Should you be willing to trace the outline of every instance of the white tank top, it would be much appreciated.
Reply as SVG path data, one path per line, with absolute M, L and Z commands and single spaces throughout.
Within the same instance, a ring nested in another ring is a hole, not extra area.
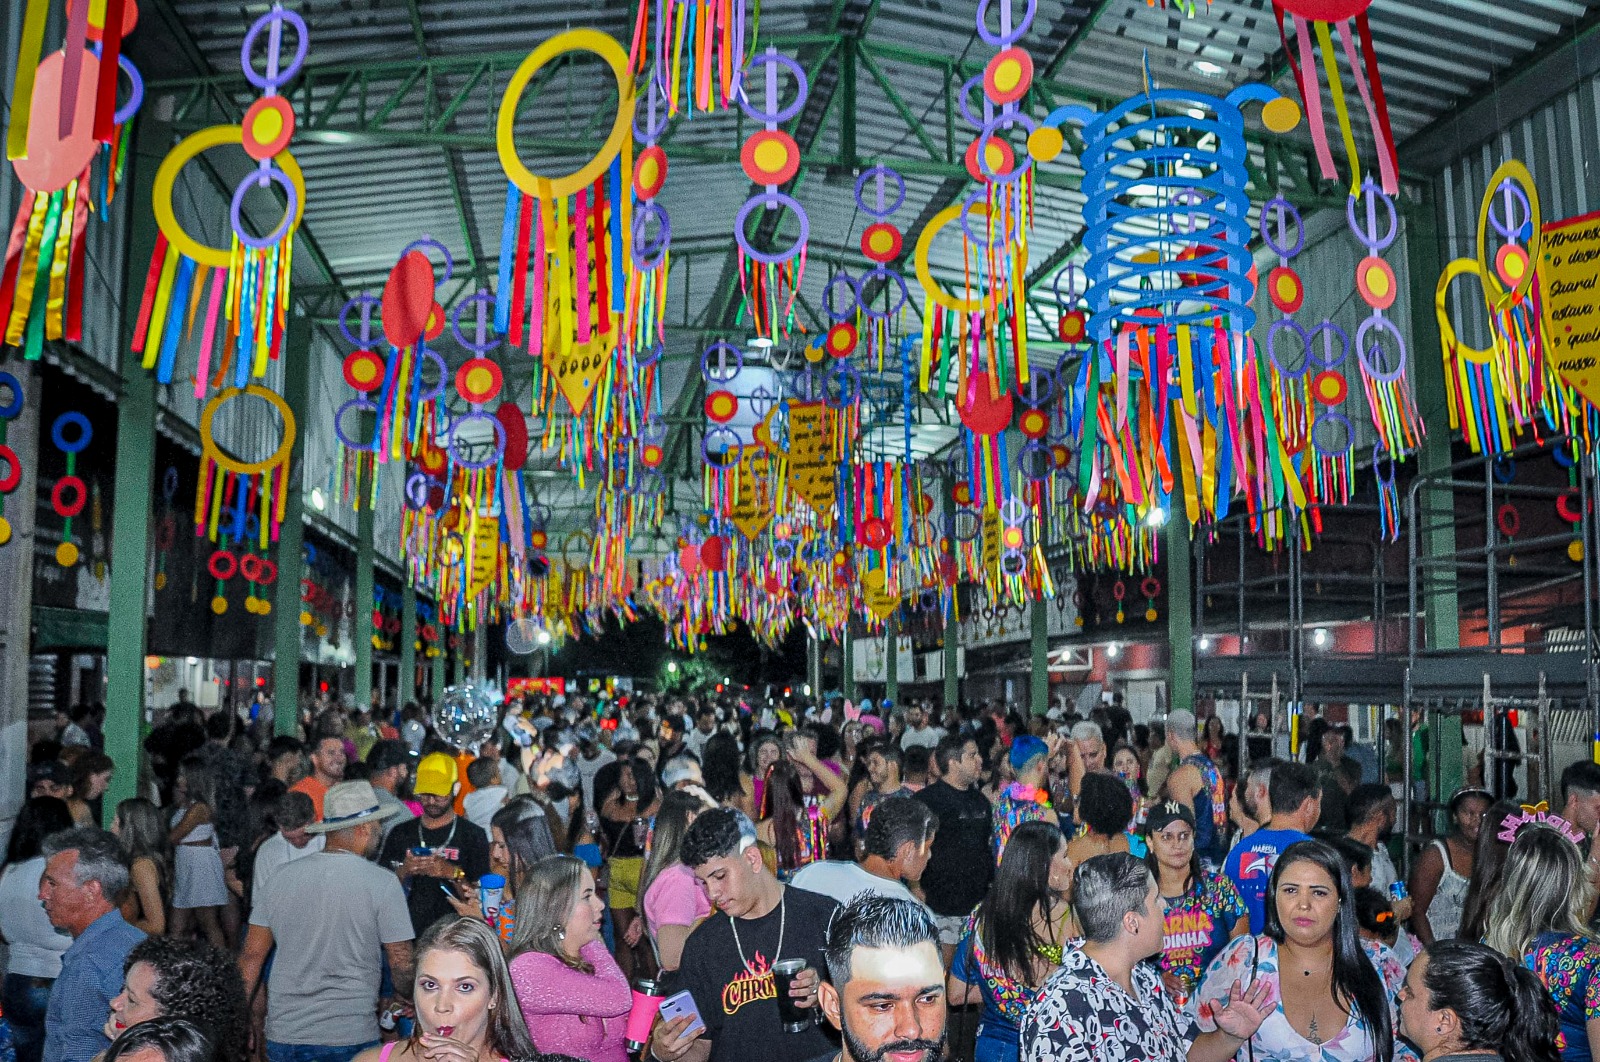
M 1451 940 L 1455 938 L 1461 922 L 1463 907 L 1469 886 L 1469 879 L 1454 870 L 1447 844 L 1441 840 L 1435 840 L 1432 845 L 1439 850 L 1443 863 L 1443 871 L 1436 891 L 1426 913 L 1436 941 Z

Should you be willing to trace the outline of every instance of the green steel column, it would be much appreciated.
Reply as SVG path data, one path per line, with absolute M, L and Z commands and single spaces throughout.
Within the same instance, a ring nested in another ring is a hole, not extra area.
M 303 463 L 306 432 L 303 426 L 297 434 L 290 456 L 289 485 L 276 556 L 279 573 L 274 592 L 274 732 L 279 735 L 296 736 L 298 731 L 299 667 L 303 637 L 300 621 L 303 566 L 305 468 Z M 282 356 L 284 368 L 283 397 L 301 425 L 307 425 L 313 320 L 297 305 L 290 315 Z
M 403 706 L 406 702 L 415 700 L 417 695 L 416 670 L 416 600 L 415 589 L 407 574 L 404 580 L 402 595 L 399 675 L 397 708 Z
M 464 681 L 464 666 L 466 647 L 469 635 L 465 630 L 456 631 L 457 646 L 451 653 L 451 685 L 461 685 Z
M 853 637 L 848 621 L 841 639 L 841 688 L 844 697 L 853 702 L 857 695 L 853 661 Z
M 898 647 L 899 633 L 899 617 L 897 612 L 889 618 L 885 628 L 886 649 L 885 698 L 899 705 Z
M 438 703 L 446 686 L 447 644 L 448 633 L 436 612 L 436 622 L 440 636 L 436 646 L 439 653 L 430 660 L 430 683 L 431 699 L 434 704 Z
M 356 707 L 361 710 L 367 709 L 370 703 L 373 686 L 373 632 L 374 582 L 375 572 L 374 525 L 375 513 L 370 494 L 363 483 L 363 496 L 360 500 L 361 508 L 358 514 L 354 635 L 356 655 L 355 668 L 354 699 Z
M 943 699 L 945 707 L 956 707 L 959 703 L 959 676 L 958 672 L 959 658 L 960 625 L 955 616 L 955 594 L 953 589 L 949 604 L 944 613 L 943 628 Z
M 110 637 L 107 655 L 107 710 L 104 751 L 118 765 L 104 803 L 114 809 L 119 801 L 138 795 L 141 760 L 141 731 L 145 707 L 148 586 L 153 472 L 157 443 L 155 427 L 158 414 L 154 375 L 142 367 L 142 356 L 131 351 L 131 340 L 147 265 L 154 255 L 158 232 L 151 206 L 151 189 L 156 168 L 171 143 L 171 125 L 140 117 L 131 142 L 136 146 L 129 161 L 123 194 L 130 217 L 126 257 L 122 265 L 122 390 L 118 400 L 117 437 L 109 612 Z
M 1030 610 L 1030 710 L 1033 715 L 1044 715 L 1048 710 L 1049 689 L 1048 678 L 1048 603 L 1041 598 L 1032 602 Z
M 1167 520 L 1166 547 L 1169 662 L 1168 710 L 1182 709 L 1192 711 L 1194 706 L 1194 670 L 1192 542 L 1186 513 L 1175 504 Z
M 1437 184 L 1431 181 L 1423 186 L 1421 202 L 1405 212 L 1405 233 L 1411 319 L 1411 344 L 1415 394 L 1427 433 L 1418 454 L 1418 474 L 1436 473 L 1447 479 L 1450 462 L 1452 433 L 1449 426 L 1447 387 L 1435 307 L 1435 288 L 1443 263 Z M 1419 605 L 1424 609 L 1424 650 L 1459 649 L 1459 603 L 1456 565 L 1448 563 L 1427 567 L 1416 576 L 1420 581 Z M 1447 487 L 1420 489 L 1416 505 L 1422 556 L 1433 561 L 1456 556 L 1457 550 L 1453 491 Z M 1431 720 L 1429 762 L 1439 764 L 1440 791 L 1435 798 L 1452 792 L 1464 782 L 1461 716 L 1446 713 Z

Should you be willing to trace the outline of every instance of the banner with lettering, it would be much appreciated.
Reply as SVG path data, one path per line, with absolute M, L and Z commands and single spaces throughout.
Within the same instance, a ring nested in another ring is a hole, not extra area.
M 1549 357 L 1559 376 L 1591 403 L 1600 406 L 1600 212 L 1545 224 L 1541 275 L 1544 283 L 1543 304 Z

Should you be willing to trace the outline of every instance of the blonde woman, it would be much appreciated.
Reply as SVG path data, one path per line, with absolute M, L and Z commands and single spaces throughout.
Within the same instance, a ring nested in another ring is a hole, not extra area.
M 1557 1010 L 1564 1040 L 1563 1057 L 1567 1062 L 1586 1062 L 1600 1054 L 1600 1015 L 1595 1016 L 1594 1000 L 1600 997 L 1600 947 L 1585 927 L 1585 915 L 1592 907 L 1592 896 L 1584 871 L 1584 857 L 1576 844 L 1559 829 L 1540 824 L 1522 826 L 1506 857 L 1503 885 L 1491 904 L 1486 921 L 1486 944 L 1536 973 L 1551 996 Z M 1497 832 L 1516 821 L 1509 816 L 1504 823 L 1485 823 Z
M 130 867 L 130 888 L 120 904 L 124 919 L 151 937 L 165 934 L 167 922 L 166 906 L 171 896 L 173 850 L 161 811 L 150 801 L 140 797 L 121 801 L 117 807 L 111 828 Z

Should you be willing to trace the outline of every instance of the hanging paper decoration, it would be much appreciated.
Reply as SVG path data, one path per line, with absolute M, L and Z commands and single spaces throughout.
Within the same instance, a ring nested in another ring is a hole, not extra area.
M 55 552 L 56 561 L 62 568 L 70 568 L 76 564 L 80 556 L 80 548 L 72 538 L 72 520 L 83 511 L 88 499 L 88 489 L 84 481 L 77 475 L 77 455 L 87 448 L 93 437 L 93 428 L 86 416 L 80 412 L 73 411 L 59 414 L 51 426 L 51 439 L 54 446 L 66 456 L 66 473 L 54 483 L 51 493 L 51 503 L 54 513 L 63 519 L 61 540 Z M 76 438 L 68 438 L 68 431 L 75 432 Z
M 171 383 L 180 344 L 192 333 L 204 301 L 200 348 L 194 380 L 197 399 L 228 381 L 236 389 L 266 375 L 268 362 L 279 357 L 286 321 L 292 267 L 293 239 L 305 210 L 304 176 L 287 147 L 296 126 L 292 106 L 278 91 L 295 77 L 305 60 L 310 38 L 302 17 L 276 3 L 246 33 L 240 53 L 245 78 L 263 92 L 238 125 L 217 125 L 185 137 L 164 159 L 153 181 L 153 208 L 160 233 L 150 263 L 133 338 L 133 351 L 144 353 L 143 367 L 155 370 L 158 382 Z M 228 213 L 233 239 L 228 250 L 201 244 L 180 225 L 174 211 L 175 182 L 185 165 L 209 148 L 238 144 L 257 165 L 234 189 Z M 286 201 L 282 218 L 264 237 L 255 236 L 243 218 L 243 203 L 250 191 L 276 185 Z M 266 37 L 266 73 L 256 71 L 253 52 L 264 33 Z M 286 63 L 282 54 L 286 26 L 296 33 L 295 51 Z M 224 331 L 220 360 L 213 373 L 212 363 L 219 317 Z
M 97 6 L 85 0 L 68 3 L 64 47 L 41 59 L 50 5 L 46 0 L 29 0 L 21 25 L 22 36 L 11 102 L 6 154 L 25 190 L 8 240 L 4 270 L 0 278 L 0 321 L 5 345 L 23 347 L 26 359 L 38 359 L 46 340 L 82 341 L 82 331 L 86 226 L 91 210 L 105 218 L 122 174 L 127 150 L 128 121 L 142 104 L 143 86 L 139 71 L 121 51 L 121 39 L 137 25 L 138 10 L 134 0 L 104 0 Z M 117 106 L 118 71 L 127 75 L 130 87 L 126 102 Z M 98 54 L 88 50 L 91 41 L 98 42 Z
M 1319 78 L 1314 57 L 1313 35 L 1328 84 L 1329 94 L 1345 149 L 1352 196 L 1363 186 L 1360 159 L 1330 28 L 1336 26 L 1348 65 L 1367 113 L 1377 155 L 1382 190 L 1389 195 L 1398 195 L 1398 160 L 1367 13 L 1372 0 L 1272 0 L 1281 41 L 1306 110 L 1311 137 L 1323 180 L 1339 180 L 1339 173 L 1330 148 L 1324 118 Z M 1288 42 L 1286 19 L 1296 38 L 1293 46 Z M 1360 37 L 1360 54 L 1358 58 L 1353 34 Z
M 21 414 L 25 401 L 24 391 L 16 375 L 0 370 L 0 396 L 4 397 L 0 405 L 0 470 L 0 520 L 0 546 L 7 544 L 12 536 L 12 528 L 9 520 L 5 517 L 5 496 L 15 491 L 21 482 L 22 466 L 18 454 L 6 443 L 7 423 Z
M 801 160 L 799 146 L 781 126 L 799 114 L 808 97 L 808 81 L 800 63 L 769 46 L 766 51 L 750 58 L 739 104 L 748 117 L 764 126 L 745 140 L 739 158 L 746 177 L 766 190 L 748 199 L 735 216 L 733 233 L 739 248 L 739 269 L 743 299 L 739 318 L 749 317 L 753 333 L 774 341 L 788 337 L 792 322 L 793 302 L 804 277 L 810 220 L 799 202 L 779 189 L 795 177 Z M 750 217 L 758 210 L 790 210 L 799 228 L 792 242 L 774 253 L 753 246 L 746 231 Z M 779 68 L 787 70 L 796 84 L 794 97 L 786 106 L 780 101 Z M 763 74 L 764 106 L 756 106 L 749 88 L 758 70 Z
M 254 546 L 263 552 L 277 540 L 289 489 L 300 489 L 289 484 L 290 457 L 297 430 L 294 414 L 281 396 L 263 387 L 251 384 L 244 388 L 227 388 L 212 396 L 202 409 L 199 426 L 202 450 L 194 513 L 195 533 L 217 543 L 224 513 L 233 506 L 232 530 L 242 531 L 248 515 L 255 515 Z M 234 459 L 219 446 L 212 431 L 215 415 L 222 406 L 243 395 L 262 399 L 274 407 L 283 423 L 279 447 L 260 462 L 247 462 Z
M 628 61 L 629 74 L 649 73 L 650 82 L 665 98 L 670 116 L 677 116 L 681 107 L 691 112 L 711 113 L 728 107 L 739 97 L 745 61 L 746 26 L 748 19 L 746 0 L 639 0 Z
M 1488 181 L 1480 209 L 1475 258 L 1458 258 L 1447 265 L 1437 285 L 1435 306 L 1445 358 L 1451 429 L 1459 429 L 1474 453 L 1504 454 L 1515 448 L 1524 431 L 1539 439 L 1545 432 L 1577 439 L 1581 453 L 1592 453 L 1600 428 L 1595 405 L 1600 393 L 1580 360 L 1585 347 L 1600 346 L 1585 320 L 1597 320 L 1589 290 L 1596 256 L 1585 255 L 1585 243 L 1600 246 L 1600 227 L 1580 218 L 1544 226 L 1538 193 L 1528 169 L 1514 159 L 1500 166 Z M 1489 346 L 1479 349 L 1461 341 L 1447 305 L 1453 283 L 1464 276 L 1477 278 L 1488 325 Z
M 1393 269 L 1379 255 L 1396 241 L 1399 220 L 1392 200 L 1368 178 L 1362 182 L 1360 196 L 1352 196 L 1347 203 L 1347 221 L 1356 238 L 1369 252 L 1356 266 L 1356 291 L 1373 312 L 1358 328 L 1354 342 L 1372 421 L 1380 443 L 1388 454 L 1400 459 L 1417 449 L 1427 432 L 1406 373 L 1408 354 L 1403 335 L 1384 312 L 1392 306 L 1399 292 Z M 1378 210 L 1381 205 L 1386 213 L 1387 227 L 1381 227 Z M 1358 219 L 1358 206 L 1364 206 L 1364 218 Z
M 543 360 L 547 380 L 562 393 L 575 417 L 582 417 L 609 367 L 621 337 L 629 258 L 623 233 L 632 234 L 631 197 L 623 193 L 624 174 L 633 173 L 630 131 L 636 103 L 627 55 L 613 38 L 594 30 L 571 30 L 548 39 L 527 56 L 509 82 L 497 115 L 497 147 L 502 167 L 509 180 L 502 232 L 495 323 L 510 345 Z M 557 56 L 582 50 L 596 54 L 614 71 L 619 101 L 609 134 L 597 154 L 571 175 L 553 178 L 532 173 L 516 154 L 514 128 L 519 101 L 531 79 Z
M 652 78 L 647 88 L 645 105 L 633 119 L 634 136 L 645 145 L 633 161 L 632 188 L 636 203 L 629 235 L 629 254 L 633 268 L 628 280 L 625 337 L 644 411 L 659 403 L 656 394 L 657 363 L 665 349 L 665 314 L 670 261 L 671 225 L 666 209 L 657 199 L 668 175 L 668 158 L 658 142 L 668 123 L 657 82 Z

